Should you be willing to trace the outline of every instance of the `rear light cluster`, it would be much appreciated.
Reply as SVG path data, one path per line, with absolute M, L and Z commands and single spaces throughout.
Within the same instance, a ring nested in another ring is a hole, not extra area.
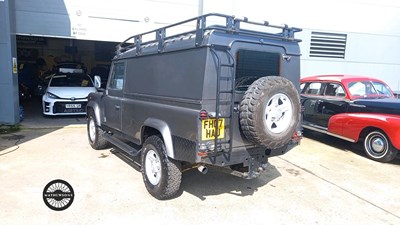
M 202 121 L 203 120 L 208 118 L 208 112 L 205 110 L 201 110 L 199 113 L 199 117 Z
M 298 131 L 294 132 L 294 133 L 292 137 L 292 139 L 296 142 L 300 142 L 300 140 L 301 140 L 303 136 L 302 137 L 302 132 L 301 131 Z

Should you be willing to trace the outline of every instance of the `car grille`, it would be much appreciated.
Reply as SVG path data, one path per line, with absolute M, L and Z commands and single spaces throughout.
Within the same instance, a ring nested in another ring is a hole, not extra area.
M 86 108 L 87 102 L 74 102 L 68 101 L 70 102 L 56 102 L 54 105 L 53 109 L 53 113 L 82 113 L 86 112 Z M 67 108 L 66 105 L 68 104 L 80 104 L 80 107 L 78 108 Z

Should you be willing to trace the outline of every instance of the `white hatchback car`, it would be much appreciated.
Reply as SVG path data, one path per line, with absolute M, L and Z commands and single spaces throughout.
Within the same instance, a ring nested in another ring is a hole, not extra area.
M 96 92 L 96 88 L 94 87 L 92 79 L 89 76 L 79 69 L 60 69 L 59 73 L 54 74 L 50 80 L 46 91 L 42 98 L 43 114 L 46 115 L 86 115 L 86 107 L 88 99 L 88 94 L 92 92 Z

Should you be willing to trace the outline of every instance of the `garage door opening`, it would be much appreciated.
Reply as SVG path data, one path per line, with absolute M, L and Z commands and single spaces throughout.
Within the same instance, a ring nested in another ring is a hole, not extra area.
M 17 35 L 17 42 L 18 79 L 19 85 L 19 97 L 21 109 L 20 116 L 23 122 L 45 123 L 50 120 L 68 120 L 84 122 L 84 116 L 43 116 L 42 96 L 46 91 L 49 81 L 54 74 L 59 73 L 61 68 L 63 73 L 74 72 L 79 71 L 88 75 L 93 79 L 93 75 L 99 75 L 102 79 L 102 85 L 104 86 L 108 76 L 111 60 L 114 55 L 115 47 L 118 43 L 112 42 L 93 41 L 33 36 L 27 36 Z

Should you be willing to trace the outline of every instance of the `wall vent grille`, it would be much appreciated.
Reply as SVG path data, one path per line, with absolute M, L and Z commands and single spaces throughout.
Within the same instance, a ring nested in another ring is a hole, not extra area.
M 322 32 L 312 32 L 311 35 L 310 53 L 309 54 L 310 57 L 331 58 L 338 58 L 345 59 L 345 54 L 347 38 L 347 34 L 330 33 Z

